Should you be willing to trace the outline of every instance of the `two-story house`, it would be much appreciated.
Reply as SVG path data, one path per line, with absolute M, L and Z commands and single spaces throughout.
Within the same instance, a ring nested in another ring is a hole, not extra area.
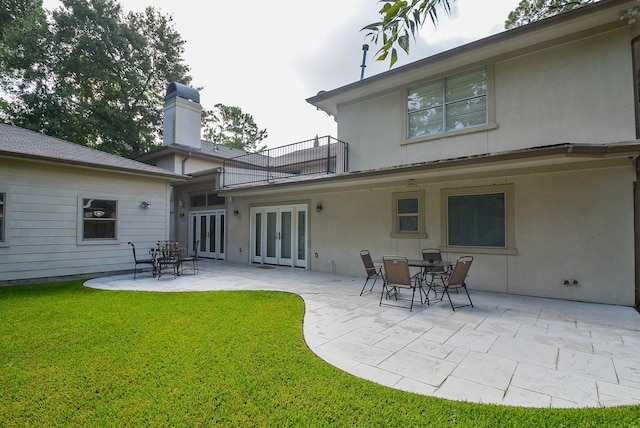
M 477 41 L 309 98 L 308 102 L 336 118 L 339 140 L 348 143 L 348 171 L 296 179 L 272 177 L 262 183 L 228 185 L 221 192 L 236 215 L 229 216 L 226 259 L 233 262 L 278 264 L 353 275 L 364 274 L 358 251 L 366 248 L 377 258 L 390 253 L 418 258 L 422 248 L 439 248 L 449 261 L 463 255 L 475 256 L 468 283 L 473 289 L 594 302 L 633 305 L 636 299 L 638 177 L 638 91 L 640 64 L 640 25 L 637 0 L 606 0 Z

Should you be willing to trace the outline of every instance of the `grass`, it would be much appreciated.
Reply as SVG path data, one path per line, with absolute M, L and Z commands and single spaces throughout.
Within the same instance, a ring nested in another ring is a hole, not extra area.
M 640 406 L 590 409 L 535 409 L 465 403 L 412 394 L 381 386 L 345 373 L 321 360 L 306 347 L 302 332 L 304 302 L 296 295 L 277 292 L 211 292 L 165 293 L 92 290 L 82 286 L 82 281 L 0 288 L 0 425 L 8 427 L 37 426 L 81 426 L 85 427 L 136 426 L 301 426 L 305 427 L 328 426 L 482 426 L 553 426 L 640 426 Z

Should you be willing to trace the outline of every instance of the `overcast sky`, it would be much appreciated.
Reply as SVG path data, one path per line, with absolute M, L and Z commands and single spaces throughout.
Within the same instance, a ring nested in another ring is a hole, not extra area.
M 360 79 L 363 43 L 370 44 L 364 78 L 386 71 L 389 64 L 373 61 L 376 49 L 359 29 L 377 20 L 380 3 L 376 0 L 326 0 L 309 2 L 302 0 L 213 0 L 207 1 L 185 0 L 119 0 L 124 10 L 142 11 L 148 4 L 172 17 L 177 30 L 186 41 L 184 59 L 190 67 L 194 87 L 202 87 L 200 97 L 203 108 L 211 108 L 217 103 L 239 107 L 246 113 L 251 114 L 259 127 L 267 129 L 269 136 L 264 142 L 271 148 L 313 138 L 316 134 L 337 136 L 334 120 L 304 101 L 322 90 L 335 89 Z M 502 31 L 509 12 L 517 6 L 519 0 L 458 0 L 452 3 L 453 10 L 451 19 L 442 11 L 437 29 L 428 21 L 408 56 L 401 51 L 396 67 Z M 57 0 L 44 0 L 45 9 L 57 8 Z

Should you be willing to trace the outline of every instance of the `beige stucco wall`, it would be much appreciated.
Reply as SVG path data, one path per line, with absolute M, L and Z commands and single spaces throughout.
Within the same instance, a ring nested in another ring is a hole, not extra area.
M 7 227 L 8 241 L 0 244 L 0 281 L 15 281 L 36 278 L 48 279 L 59 276 L 84 275 L 133 269 L 133 258 L 128 241 L 134 242 L 141 256 L 148 255 L 147 251 L 159 240 L 168 239 L 169 231 L 168 209 L 169 195 L 169 180 L 52 164 L 0 159 L 0 191 L 7 194 Z M 113 241 L 95 242 L 83 242 L 78 238 L 79 208 L 78 204 L 79 198 L 100 198 L 117 200 L 118 214 L 117 239 Z M 146 209 L 140 207 L 142 200 L 152 205 Z
M 397 254 L 419 259 L 421 248 L 441 247 L 441 220 L 440 193 L 443 188 L 470 187 L 495 184 L 514 184 L 515 236 L 516 255 L 475 254 L 471 252 L 445 254 L 451 261 L 462 255 L 475 256 L 468 283 L 471 289 L 585 301 L 629 305 L 634 305 L 633 184 L 635 177 L 633 165 L 630 159 L 626 166 L 573 171 L 545 172 L 518 176 L 422 184 L 416 186 L 374 187 L 359 190 L 313 192 L 304 194 L 309 202 L 309 269 L 363 277 L 363 270 L 358 250 L 367 248 L 376 259 L 386 254 Z M 395 239 L 390 237 L 392 217 L 392 192 L 413 191 L 417 189 L 425 193 L 427 239 Z M 229 241 L 227 257 L 229 261 L 248 263 L 249 201 L 236 197 L 232 205 L 239 207 L 239 217 L 229 216 Z M 302 200 L 302 193 L 286 197 L 251 199 L 253 204 L 289 203 Z M 579 285 L 563 286 L 564 279 L 579 281 Z M 314 209 L 316 202 L 322 202 L 323 210 L 318 214 Z
M 354 171 L 417 162 L 495 152 L 560 143 L 596 143 L 625 141 L 635 139 L 633 72 L 629 28 L 613 31 L 507 59 L 496 59 L 472 66 L 488 65 L 493 89 L 488 92 L 495 114 L 495 129 L 429 140 L 406 140 L 406 85 L 372 98 L 338 106 L 338 138 L 349 143 L 350 170 Z M 430 76 L 425 68 L 424 81 L 443 76 Z

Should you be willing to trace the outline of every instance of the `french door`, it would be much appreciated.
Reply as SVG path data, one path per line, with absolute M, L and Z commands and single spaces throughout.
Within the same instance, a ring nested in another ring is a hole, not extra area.
M 307 204 L 267 207 L 256 207 L 251 209 L 251 262 L 262 263 L 307 268 L 307 241 L 308 227 Z
M 212 211 L 191 212 L 190 215 L 189 237 L 190 235 L 189 250 L 193 247 L 194 242 L 199 241 L 198 256 L 206 258 L 221 259 L 225 259 L 225 210 L 216 210 Z

